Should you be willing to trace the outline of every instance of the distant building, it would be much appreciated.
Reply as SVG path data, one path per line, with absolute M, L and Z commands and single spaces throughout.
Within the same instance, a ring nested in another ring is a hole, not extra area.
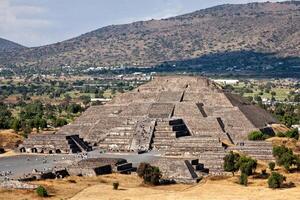
M 112 100 L 108 98 L 91 98 L 91 102 L 98 102 L 96 101 L 101 102 L 108 102 Z
M 228 84 L 238 84 L 239 82 L 239 80 L 229 79 L 213 79 L 214 82 L 227 85 Z

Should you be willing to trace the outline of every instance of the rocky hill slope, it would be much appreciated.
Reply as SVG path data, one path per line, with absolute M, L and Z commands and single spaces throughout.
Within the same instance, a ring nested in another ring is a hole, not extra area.
M 5 65 L 5 64 L 22 66 L 36 66 L 44 68 L 51 67 L 57 67 L 62 65 L 81 66 L 94 66 L 133 65 L 144 66 L 155 65 L 165 61 L 179 60 L 195 58 L 205 55 L 225 52 L 250 51 L 265 53 L 274 53 L 279 56 L 289 56 L 300 57 L 300 4 L 298 0 L 293 2 L 271 3 L 254 3 L 239 5 L 222 5 L 171 18 L 159 20 L 142 21 L 129 24 L 119 25 L 113 25 L 98 29 L 75 38 L 51 45 L 25 49 L 11 53 L 0 53 L 0 64 Z
M 26 48 L 23 46 L 8 40 L 0 38 L 0 53 L 3 52 L 10 52 L 16 50 L 20 50 Z

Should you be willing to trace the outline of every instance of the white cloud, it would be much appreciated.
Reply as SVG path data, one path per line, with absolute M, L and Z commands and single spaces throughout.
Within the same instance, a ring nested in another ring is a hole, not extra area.
M 41 7 L 28 5 L 13 5 L 11 0 L 0 0 L 0 37 L 7 39 L 12 40 L 16 42 L 25 40 L 23 39 L 28 37 L 28 44 L 34 41 L 33 43 L 38 43 L 44 40 L 43 35 L 39 34 L 39 30 L 47 28 L 51 26 L 52 22 L 46 19 L 40 18 L 41 14 L 45 13 L 46 9 Z

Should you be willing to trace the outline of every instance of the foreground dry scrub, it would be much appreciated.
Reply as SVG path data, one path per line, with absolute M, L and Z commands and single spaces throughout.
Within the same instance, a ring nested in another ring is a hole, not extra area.
M 80 177 L 71 177 L 61 180 L 39 181 L 34 183 L 45 186 L 50 194 L 49 200 L 56 199 L 88 200 L 103 199 L 117 200 L 122 199 L 152 199 L 150 200 L 159 199 L 196 199 L 219 200 L 231 199 L 248 200 L 262 199 L 273 200 L 293 200 L 300 197 L 300 174 L 286 174 L 288 183 L 290 181 L 295 183 L 296 187 L 273 190 L 268 188 L 265 179 L 256 179 L 250 178 L 248 187 L 241 186 L 236 183 L 238 176 L 223 178 L 208 178 L 196 185 L 186 185 L 180 184 L 154 187 L 144 186 L 141 180 L 135 175 L 126 175 L 114 174 L 97 177 L 88 178 Z M 0 190 L 0 200 L 14 199 L 19 200 L 23 200 L 28 199 L 32 200 L 39 199 L 34 192 L 30 191 L 12 190 Z M 112 182 L 117 181 L 121 184 L 118 191 L 112 189 Z

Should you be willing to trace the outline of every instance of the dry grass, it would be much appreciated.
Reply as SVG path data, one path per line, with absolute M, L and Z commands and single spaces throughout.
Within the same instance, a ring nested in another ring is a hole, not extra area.
M 9 129 L 7 130 L 0 130 L 0 147 L 4 147 L 6 149 L 14 149 L 22 140 L 23 142 L 23 137 L 15 133 L 13 130 Z
M 300 141 L 299 141 L 295 139 L 283 137 L 274 137 L 267 139 L 267 141 L 271 141 L 273 145 L 274 146 L 278 146 L 283 145 L 287 147 L 288 148 L 292 149 L 294 153 L 299 154 L 300 152 Z
M 283 124 L 272 124 L 273 131 L 274 130 L 277 134 L 279 132 L 283 132 L 283 133 L 290 130 L 290 129 Z
M 141 180 L 135 175 L 128 175 L 112 174 L 103 176 L 86 178 L 87 177 L 70 177 L 60 180 L 37 181 L 32 183 L 45 186 L 50 194 L 49 200 L 56 199 L 88 200 L 101 199 L 108 199 L 112 200 L 117 199 L 149 199 L 153 200 L 158 199 L 190 199 L 223 200 L 227 199 L 252 200 L 258 199 L 279 200 L 283 199 L 290 200 L 300 196 L 300 173 L 294 174 L 286 174 L 288 183 L 290 181 L 295 183 L 296 187 L 274 190 L 267 188 L 267 179 L 249 178 L 249 186 L 245 187 L 237 184 L 238 175 L 231 177 L 212 177 L 204 179 L 201 183 L 193 185 L 178 184 L 152 187 L 143 185 Z M 0 190 L 0 200 L 15 199 L 28 199 L 33 200 L 40 199 L 33 191 L 11 190 Z M 117 180 L 120 183 L 119 190 L 113 190 L 112 183 Z M 282 173 L 285 171 L 278 170 Z

